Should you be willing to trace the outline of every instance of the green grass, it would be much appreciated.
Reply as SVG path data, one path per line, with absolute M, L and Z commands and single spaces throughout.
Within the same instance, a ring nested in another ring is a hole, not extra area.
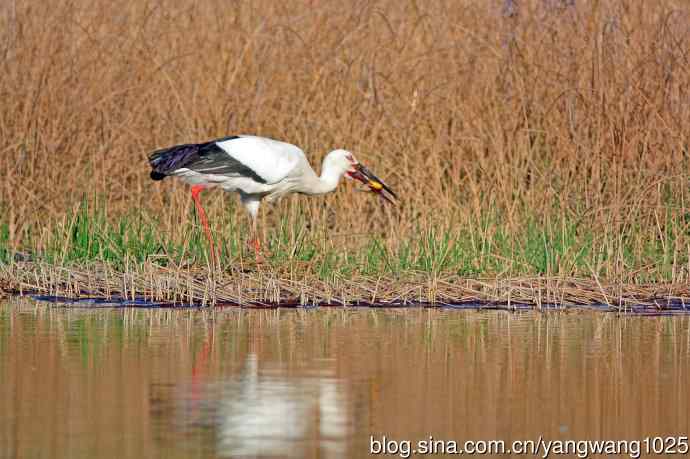
M 11 259 L 11 251 L 9 245 L 9 225 L 6 223 L 0 223 L 0 263 L 9 263 Z
M 533 215 L 525 218 L 519 228 L 510 230 L 500 214 L 491 214 L 476 222 L 466 222 L 443 228 L 419 228 L 416 239 L 402 240 L 395 247 L 383 238 L 375 236 L 364 238 L 362 244 L 342 247 L 329 238 L 327 230 L 309 230 L 302 219 L 293 225 L 286 219 L 268 230 L 269 265 L 278 270 L 293 266 L 309 270 L 324 281 L 359 274 L 369 276 L 386 275 L 403 276 L 407 273 L 450 273 L 468 277 L 508 277 L 537 275 L 623 277 L 630 275 L 629 281 L 671 281 L 674 274 L 688 266 L 688 251 L 685 244 L 688 224 L 685 217 L 667 213 L 652 229 L 640 224 L 629 225 L 620 231 L 597 231 L 580 221 L 564 217 L 546 222 Z M 19 250 L 31 253 L 35 259 L 59 266 L 83 266 L 95 262 L 104 263 L 119 271 L 151 261 L 159 265 L 206 264 L 208 253 L 207 242 L 198 224 L 191 220 L 185 224 L 181 237 L 173 238 L 159 230 L 161 226 L 155 217 L 140 212 L 110 219 L 103 206 L 84 203 L 47 233 L 31 232 Z M 244 226 L 226 216 L 215 222 L 215 237 L 221 249 L 221 266 L 226 268 L 253 257 L 245 242 L 248 232 Z M 11 263 L 13 256 L 7 223 L 0 225 L 0 263 Z

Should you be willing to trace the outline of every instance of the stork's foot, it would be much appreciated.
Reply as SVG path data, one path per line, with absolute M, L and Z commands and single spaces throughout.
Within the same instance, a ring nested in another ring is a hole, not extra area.
M 271 257 L 271 253 L 262 248 L 261 241 L 257 238 L 248 240 L 248 244 L 253 251 L 254 251 L 256 263 L 261 264 L 266 262 L 266 257 Z

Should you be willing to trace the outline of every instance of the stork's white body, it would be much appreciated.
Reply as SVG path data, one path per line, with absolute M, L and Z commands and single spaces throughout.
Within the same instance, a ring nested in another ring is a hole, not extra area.
M 219 187 L 228 192 L 238 192 L 242 202 L 252 217 L 256 217 L 261 200 L 271 201 L 291 192 L 310 194 L 326 193 L 335 189 L 340 178 L 347 169 L 349 162 L 336 170 L 331 170 L 325 166 L 321 177 L 317 176 L 300 148 L 292 144 L 262 137 L 243 135 L 229 140 L 219 141 L 215 144 L 228 155 L 228 159 L 235 160 L 253 171 L 266 182 L 262 183 L 249 176 L 240 175 L 214 174 L 209 171 L 200 172 L 187 168 L 180 168 L 169 174 L 179 177 L 191 185 L 200 185 L 208 188 Z M 348 153 L 343 150 L 336 150 L 335 152 Z
M 174 175 L 180 176 L 186 182 L 193 185 L 219 186 L 227 191 L 239 191 L 249 194 L 264 194 L 269 193 L 275 189 L 275 185 L 288 180 L 290 175 L 302 163 L 313 173 L 302 150 L 291 144 L 271 139 L 252 136 L 241 136 L 235 139 L 216 142 L 217 146 L 221 149 L 231 158 L 245 165 L 265 180 L 266 183 L 261 183 L 249 177 L 241 176 L 231 176 L 222 174 L 202 173 L 186 168 L 181 168 L 175 171 Z
M 192 195 L 211 246 L 212 259 L 215 251 L 213 241 L 206 217 L 199 199 L 199 193 L 203 188 L 219 187 L 227 191 L 238 192 L 242 202 L 252 218 L 253 231 L 255 235 L 258 210 L 262 199 L 270 201 L 292 192 L 307 194 L 324 194 L 335 190 L 341 178 L 345 175 L 368 184 L 373 191 L 390 201 L 381 191 L 385 190 L 395 197 L 394 193 L 379 179 L 358 162 L 351 153 L 345 150 L 334 150 L 327 154 L 323 161 L 320 177 L 315 173 L 302 150 L 295 145 L 263 137 L 243 135 L 227 137 L 200 144 L 184 144 L 158 150 L 149 155 L 152 179 L 161 180 L 168 176 L 177 176 L 192 185 Z M 255 250 L 259 250 L 258 238 L 254 238 Z

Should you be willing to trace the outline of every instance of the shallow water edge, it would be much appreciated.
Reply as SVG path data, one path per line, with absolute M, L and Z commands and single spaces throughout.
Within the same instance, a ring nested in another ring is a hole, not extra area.
M 554 311 L 577 310 L 624 313 L 640 315 L 677 315 L 690 313 L 690 303 L 680 299 L 660 301 L 656 300 L 643 303 L 620 306 L 602 303 L 582 304 L 567 304 L 545 303 L 538 305 L 517 302 L 463 301 L 437 303 L 421 302 L 410 302 L 406 303 L 394 302 L 381 303 L 353 302 L 349 304 L 320 302 L 312 304 L 301 304 L 295 301 L 283 301 L 274 303 L 250 302 L 243 304 L 232 302 L 221 302 L 211 306 L 200 303 L 175 303 L 155 301 L 142 297 L 124 298 L 116 296 L 111 298 L 93 297 L 70 298 L 66 297 L 36 294 L 16 295 L 38 301 L 72 308 L 139 308 L 144 309 L 171 308 L 175 309 L 212 307 L 219 308 L 269 309 L 284 308 L 300 308 L 304 309 L 345 307 L 350 308 L 431 308 L 484 311 L 495 310 L 516 312 L 534 310 L 543 312 Z

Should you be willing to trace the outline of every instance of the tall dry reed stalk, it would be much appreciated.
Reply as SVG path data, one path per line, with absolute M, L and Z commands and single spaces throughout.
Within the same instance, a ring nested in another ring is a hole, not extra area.
M 343 191 L 323 199 L 290 198 L 269 210 L 265 222 L 275 224 L 284 213 L 290 226 L 306 217 L 311 231 L 331 246 L 357 246 L 376 234 L 392 249 L 429 228 L 449 228 L 491 219 L 480 229 L 490 235 L 499 227 L 518 235 L 529 216 L 545 227 L 567 219 L 594 232 L 613 272 L 638 268 L 615 264 L 622 237 L 633 249 L 651 241 L 674 244 L 686 260 L 689 239 L 688 179 L 690 119 L 690 8 L 680 1 L 445 1 L 219 1 L 53 0 L 43 3 L 15 0 L 0 4 L 0 204 L 11 247 L 20 248 L 65 223 L 65 215 L 84 199 L 101 201 L 111 217 L 139 208 L 158 218 L 162 235 L 175 240 L 186 237 L 181 223 L 193 211 L 185 188 L 171 180 L 161 184 L 149 181 L 146 153 L 158 147 L 238 133 L 255 133 L 297 143 L 317 165 L 327 150 L 340 147 L 351 149 L 399 192 L 402 205 L 394 211 L 380 211 L 377 201 Z M 242 212 L 219 192 L 206 194 L 211 219 Z M 675 221 L 671 235 L 665 223 Z

